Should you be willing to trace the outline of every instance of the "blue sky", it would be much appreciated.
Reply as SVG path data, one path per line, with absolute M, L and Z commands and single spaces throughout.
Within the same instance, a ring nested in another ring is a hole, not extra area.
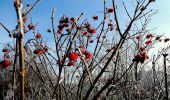
M 36 7 L 31 13 L 31 14 L 33 18 L 33 23 L 35 23 L 39 22 L 38 28 L 43 35 L 49 40 L 51 38 L 52 34 L 50 35 L 45 35 L 47 34 L 46 30 L 49 28 L 51 28 L 51 19 L 50 19 L 53 8 L 56 8 L 56 20 L 59 20 L 60 17 L 64 14 L 68 16 L 79 16 L 81 12 L 84 12 L 85 15 L 84 18 L 91 18 L 91 16 L 95 15 L 99 15 L 103 14 L 98 12 L 103 10 L 103 0 L 41 0 Z M 170 17 L 169 19 L 170 14 L 169 9 L 170 11 L 169 0 L 156 0 L 156 3 L 154 3 L 149 7 L 157 10 L 158 8 L 159 12 L 159 13 L 153 16 L 152 21 L 150 24 L 150 27 L 157 27 L 157 29 L 153 31 L 154 33 L 161 34 L 165 33 L 168 36 L 170 36 L 169 31 L 170 33 L 170 27 L 169 29 L 170 23 Z M 13 6 L 13 1 L 15 0 L 0 0 L 0 22 L 2 23 L 10 29 L 14 29 L 16 25 L 16 17 L 15 10 Z M 11 40 L 8 36 L 8 35 L 4 30 L 4 29 L 0 27 L 0 43 L 6 43 L 11 41 Z M 31 4 L 37 0 L 23 0 L 23 2 L 24 4 L 29 3 Z M 125 0 L 121 0 L 127 2 L 127 6 L 129 10 L 132 7 L 128 6 L 130 2 L 129 2 Z M 105 0 L 108 1 L 107 6 L 111 6 L 111 0 Z M 27 33 L 26 38 L 29 38 L 30 35 L 28 34 Z M 117 0 L 119 6 L 120 3 L 120 2 L 121 1 Z M 0 49 L 2 48 L 2 44 L 0 44 Z M 123 19 L 124 16 L 120 14 Z M 121 8 L 119 12 L 123 11 L 122 10 Z M 56 22 L 57 25 L 57 21 Z
M 38 28 L 42 34 L 45 34 L 46 30 L 51 27 L 51 13 L 54 8 L 56 8 L 56 23 L 57 25 L 57 20 L 64 14 L 68 16 L 79 16 L 81 12 L 84 12 L 85 14 L 84 18 L 85 17 L 92 16 L 99 13 L 97 13 L 97 12 L 102 10 L 103 6 L 102 7 L 102 2 L 98 2 L 98 0 L 93 0 L 93 2 L 91 2 L 91 0 L 53 0 L 41 0 L 36 7 L 31 13 L 31 15 L 33 19 L 33 23 L 39 23 Z M 0 13 L 1 11 L 0 18 L 0 22 L 2 23 L 10 29 L 14 29 L 16 25 L 16 17 L 15 10 L 13 6 L 13 0 L 0 0 L 1 1 L 0 6 Z M 0 29 L 0 43 L 5 43 L 9 41 L 8 35 L 1 27 Z M 23 3 L 29 3 L 31 4 L 37 0 L 23 0 Z M 26 37 L 29 37 L 29 35 L 26 35 Z M 89 16 L 86 16 L 87 15 Z

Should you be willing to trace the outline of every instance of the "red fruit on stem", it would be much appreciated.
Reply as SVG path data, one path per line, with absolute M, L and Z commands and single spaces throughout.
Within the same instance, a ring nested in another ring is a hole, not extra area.
M 57 33 L 60 34 L 63 32 L 63 29 L 58 29 Z
M 0 65 L 4 67 L 5 68 L 7 68 L 12 65 L 12 64 L 13 63 L 8 60 L 4 60 L 0 62 Z
M 28 32 L 27 31 L 26 26 L 24 24 L 23 29 L 24 33 Z
M 63 29 L 65 27 L 61 24 L 59 24 L 58 27 L 58 29 Z
M 86 36 L 87 36 L 88 32 L 84 32 L 83 35 Z
M 67 57 L 68 57 L 70 61 L 77 61 L 78 57 L 79 57 L 77 53 L 76 52 L 72 52 L 68 54 Z
M 31 31 L 33 29 L 34 31 L 35 27 L 33 24 L 29 24 L 28 27 Z
M 159 36 L 154 39 L 156 40 L 160 40 L 161 37 Z
M 113 27 L 114 26 L 110 27 L 110 31 L 111 31 L 115 28 Z
M 5 48 L 1 51 L 7 53 L 10 51 L 6 48 Z
M 135 57 L 135 59 L 138 63 L 139 62 L 143 63 L 144 61 L 143 56 L 141 54 L 137 54 Z
M 40 39 L 42 37 L 40 33 L 37 33 L 35 37 L 36 39 Z
M 68 23 L 64 23 L 63 26 L 64 27 L 69 27 L 69 24 Z
M 149 59 L 149 57 L 146 52 L 142 52 L 144 53 L 140 53 L 135 56 L 135 61 L 137 62 L 144 63 L 145 60 Z
M 71 22 L 75 22 L 75 18 L 73 17 L 71 18 L 70 19 Z
M 45 52 L 48 52 L 48 48 L 46 47 L 43 48 Z
M 25 23 L 27 22 L 27 18 L 25 16 L 23 19 L 24 24 Z
M 8 60 L 4 60 L 3 63 L 4 66 L 7 67 L 11 65 L 13 63 Z
M 109 13 L 113 13 L 114 11 L 114 9 L 112 8 L 108 8 L 107 11 Z
M 149 57 L 146 52 L 141 53 L 143 54 L 144 60 L 150 59 L 149 58 Z
M 82 49 L 85 47 L 81 45 L 78 47 Z
M 11 57 L 7 54 L 4 54 L 4 58 L 9 58 Z
M 86 52 L 85 55 L 86 60 L 88 60 L 92 58 L 92 53 Z
M 37 49 L 32 52 L 35 54 L 39 54 L 40 50 L 41 49 Z
M 108 23 L 108 26 L 111 27 L 114 25 L 112 23 Z
M 79 51 L 81 51 L 81 53 L 85 55 L 86 53 L 86 52 L 83 48 Z
M 148 39 L 152 38 L 153 36 L 153 34 L 147 34 L 146 37 Z
M 149 40 L 144 43 L 148 46 L 152 44 L 152 40 Z
M 33 51 L 33 53 L 38 55 L 39 56 L 45 54 L 47 51 L 44 49 L 37 49 Z
M 70 66 L 75 66 L 74 62 L 70 61 L 69 61 L 67 65 Z
M 94 21 L 98 20 L 98 16 L 93 16 L 92 19 L 93 17 Z
M 140 47 L 140 51 L 144 52 L 143 51 L 146 49 L 144 47 Z
M 89 33 L 94 34 L 96 33 L 96 29 L 91 29 L 90 28 Z
M 45 54 L 47 52 L 43 49 L 40 49 L 40 54 Z

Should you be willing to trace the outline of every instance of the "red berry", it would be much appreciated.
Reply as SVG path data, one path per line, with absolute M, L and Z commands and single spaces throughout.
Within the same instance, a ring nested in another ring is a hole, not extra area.
M 159 35 L 158 38 L 157 36 L 155 40 L 160 40 L 161 37 Z
M 73 53 L 70 53 L 66 56 L 68 57 L 70 61 L 77 61 L 78 57 L 78 54 L 75 52 L 71 52 Z
M 114 25 L 111 23 L 109 23 L 108 26 L 111 27 Z
M 93 16 L 92 19 L 93 17 L 94 21 L 98 20 L 98 16 Z
M 89 33 L 94 34 L 96 33 L 96 29 L 91 29 L 90 28 Z
M 24 33 L 28 32 L 27 31 L 26 26 L 24 24 L 23 29 Z
M 27 22 L 27 18 L 25 16 L 23 19 L 24 24 L 25 23 Z
M 43 48 L 45 52 L 48 52 L 48 48 L 46 47 Z
M 40 50 L 38 49 L 37 49 L 32 52 L 35 54 L 39 54 Z
M 144 63 L 145 60 L 149 59 L 149 57 L 146 52 L 142 52 L 144 53 L 140 53 L 135 56 L 135 61 L 142 63 Z
M 1 51 L 7 53 L 10 51 L 6 48 L 5 48 Z
M 148 39 L 152 38 L 153 36 L 153 34 L 147 34 L 146 37 Z
M 69 24 L 68 23 L 64 23 L 63 26 L 64 27 L 69 27 Z
M 71 22 L 75 22 L 75 18 L 73 17 L 71 18 L 70 19 Z
M 152 44 L 152 40 L 149 40 L 144 43 L 148 46 L 151 44 Z
M 88 32 L 84 32 L 83 35 L 86 36 L 87 36 Z
M 0 62 L 0 65 L 4 67 L 5 68 L 7 68 L 12 65 L 12 64 L 13 63 L 8 60 L 4 60 Z
M 75 66 L 74 62 L 70 61 L 69 61 L 67 65 L 70 66 Z
M 60 29 L 56 32 L 59 34 L 61 34 L 63 32 L 63 28 L 61 31 Z
M 36 39 L 40 39 L 42 37 L 40 33 L 37 33 L 35 37 Z
M 86 54 L 86 51 L 83 49 L 81 49 L 81 53 L 84 54 Z
M 112 8 L 108 8 L 107 11 L 109 13 L 113 13 L 114 11 L 114 9 Z
M 4 58 L 9 58 L 11 57 L 7 54 L 4 54 Z
M 92 53 L 86 52 L 85 55 L 86 60 L 88 60 L 92 58 Z
M 143 51 L 146 49 L 144 47 L 140 47 L 140 51 L 144 52 Z
M 38 55 L 38 56 L 42 55 L 46 53 L 46 50 L 42 49 L 37 49 L 33 51 L 33 53 Z
M 29 24 L 28 27 L 31 31 L 32 28 L 34 31 L 35 27 L 33 24 Z

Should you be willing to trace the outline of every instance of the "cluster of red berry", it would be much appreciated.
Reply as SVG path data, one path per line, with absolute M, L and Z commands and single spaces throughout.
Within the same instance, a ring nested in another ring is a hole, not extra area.
M 5 48 L 1 51 L 4 52 L 4 61 L 3 59 L 0 63 L 0 67 L 7 69 L 12 65 L 12 62 L 9 60 L 10 56 L 9 57 L 9 52 L 8 48 Z
M 40 56 L 46 53 L 47 51 L 48 53 L 48 48 L 46 47 L 42 47 L 44 48 L 39 48 L 34 50 L 33 53 L 39 56 Z
M 26 28 L 25 23 L 26 25 L 27 19 L 26 17 L 23 17 L 23 21 L 24 25 L 23 27 L 24 33 L 27 33 L 28 31 Z M 31 23 L 27 25 L 28 29 L 31 30 L 35 30 L 35 25 L 34 25 Z
M 161 36 L 155 36 L 152 34 L 147 34 L 145 38 L 146 39 L 145 43 L 145 47 L 139 47 L 139 53 L 135 55 L 134 60 L 137 62 L 145 63 L 143 62 L 149 58 L 149 57 L 147 53 L 146 52 L 145 48 L 146 48 L 152 44 L 154 43 L 152 42 L 154 37 L 155 37 L 155 41 L 157 41 L 161 42 L 162 41 Z M 142 38 L 142 35 L 137 35 L 136 38 L 138 40 L 138 44 L 139 42 Z M 168 42 L 169 40 L 169 38 L 165 38 L 164 41 L 164 42 Z
M 62 17 L 59 22 L 58 29 L 57 33 L 58 32 L 60 35 L 62 33 L 64 28 L 68 28 L 70 23 L 72 23 L 76 21 L 77 20 L 73 17 L 69 19 L 68 17 Z M 65 29 L 68 31 L 70 29 Z
M 89 23 L 86 23 L 85 26 L 86 27 L 88 32 L 92 34 L 95 34 L 96 33 L 96 29 L 92 27 Z
M 108 8 L 106 9 L 107 13 L 113 13 L 114 11 L 114 9 L 112 8 Z
M 137 62 L 144 63 L 145 60 L 149 59 L 149 57 L 146 52 L 147 51 L 142 51 L 144 52 L 140 52 L 136 55 L 134 60 Z
M 66 64 L 69 66 L 75 66 L 75 61 L 76 63 L 79 57 L 79 54 L 75 51 L 73 52 L 71 52 L 67 54 L 67 56 L 69 60 L 70 61 Z M 81 52 L 83 55 L 83 57 L 84 55 L 86 60 L 90 60 L 92 57 L 92 53 L 89 52 L 82 48 L 84 47 L 80 46 Z

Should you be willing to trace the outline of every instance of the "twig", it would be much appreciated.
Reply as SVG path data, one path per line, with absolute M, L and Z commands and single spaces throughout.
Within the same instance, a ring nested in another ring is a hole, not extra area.
M 90 71 L 89 70 L 88 65 L 84 57 L 83 56 L 83 55 L 80 49 L 78 47 L 78 52 L 80 53 L 81 59 L 82 60 L 85 67 L 85 69 L 88 75 L 90 83 L 92 84 L 90 85 L 93 85 L 92 76 Z

